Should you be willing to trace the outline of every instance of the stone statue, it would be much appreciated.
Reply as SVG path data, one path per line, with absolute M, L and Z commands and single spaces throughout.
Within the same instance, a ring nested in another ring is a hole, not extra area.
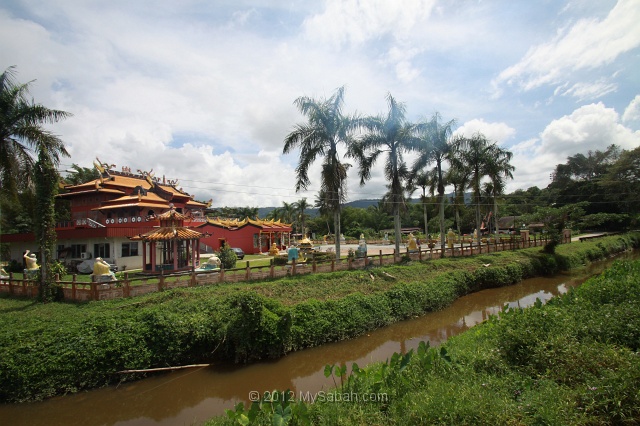
M 355 256 L 358 258 L 363 258 L 367 256 L 367 246 L 364 234 L 360 235 L 359 245 L 355 252 Z
M 274 241 L 271 246 L 268 252 L 269 254 L 270 255 L 275 256 L 279 254 L 279 250 L 277 247 L 276 243 Z
M 473 236 L 474 240 L 477 240 L 478 236 L 477 228 L 475 229 L 474 230 Z
M 221 264 L 221 260 L 219 259 L 217 255 L 213 254 L 207 261 L 207 265 L 210 265 L 215 268 L 220 268 Z
M 299 258 L 299 251 L 297 247 L 293 246 L 287 250 L 288 258 L 288 262 L 295 260 L 297 261 Z

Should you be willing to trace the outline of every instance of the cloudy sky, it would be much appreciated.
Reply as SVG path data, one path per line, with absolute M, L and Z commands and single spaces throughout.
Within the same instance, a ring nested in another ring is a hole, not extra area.
M 293 103 L 298 96 L 330 97 L 338 87 L 346 86 L 345 111 L 369 115 L 385 113 L 387 92 L 406 104 L 408 120 L 419 121 L 439 112 L 445 121 L 456 119 L 458 132 L 470 135 L 478 130 L 514 153 L 515 175 L 507 190 L 549 185 L 549 173 L 568 156 L 617 144 L 627 150 L 640 146 L 640 2 L 636 0 L 489 0 L 291 0 L 179 1 L 4 0 L 0 5 L 0 72 L 15 64 L 18 82 L 33 81 L 31 93 L 37 102 L 73 113 L 73 117 L 52 127 L 67 145 L 71 158 L 63 160 L 62 171 L 73 163 L 90 168 L 96 156 L 110 164 L 144 170 L 179 181 L 179 186 L 200 200 L 213 199 L 214 206 L 275 206 L 307 197 L 312 202 L 319 186 L 319 167 L 312 168 L 309 192 L 294 192 L 297 153 L 282 155 L 283 140 L 296 123 L 305 122 Z M 348 200 L 379 197 L 385 193 L 381 162 L 370 183 L 360 188 L 353 168 Z

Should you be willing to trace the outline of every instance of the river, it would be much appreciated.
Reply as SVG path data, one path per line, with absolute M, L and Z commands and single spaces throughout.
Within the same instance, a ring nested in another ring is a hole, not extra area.
M 420 341 L 428 341 L 434 346 L 498 313 L 504 305 L 525 307 L 533 304 L 537 298 L 545 301 L 581 284 L 587 277 L 602 271 L 611 261 L 593 263 L 581 270 L 554 276 L 529 279 L 512 286 L 481 291 L 460 298 L 446 309 L 379 329 L 355 339 L 329 344 L 292 353 L 277 360 L 246 365 L 220 365 L 161 374 L 142 380 L 111 387 L 48 399 L 42 402 L 0 405 L 0 423 L 7 425 L 51 426 L 62 425 L 108 425 L 127 426 L 190 425 L 199 424 L 213 416 L 223 414 L 225 409 L 231 408 L 240 401 L 248 402 L 252 390 L 262 395 L 265 391 L 290 389 L 297 396 L 333 387 L 333 380 L 324 376 L 325 364 L 345 364 L 350 368 L 354 361 L 361 367 L 373 362 L 386 360 L 395 352 L 404 352 L 417 347 Z M 637 258 L 638 252 L 624 256 Z

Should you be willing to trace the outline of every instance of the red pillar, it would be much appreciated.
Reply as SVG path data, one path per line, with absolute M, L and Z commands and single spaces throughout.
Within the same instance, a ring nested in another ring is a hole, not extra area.
M 174 268 L 172 269 L 177 270 L 178 268 L 178 253 L 177 249 L 178 243 L 177 245 L 177 240 L 172 240 L 173 248 L 173 264 Z
M 146 261 L 147 243 L 144 241 L 142 241 L 142 255 L 143 269 L 142 267 L 143 273 L 146 269 L 146 265 L 147 263 Z

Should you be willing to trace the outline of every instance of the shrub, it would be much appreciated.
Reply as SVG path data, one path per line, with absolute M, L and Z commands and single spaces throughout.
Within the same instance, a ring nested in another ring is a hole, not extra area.
M 228 245 L 224 245 L 221 249 L 218 256 L 221 261 L 222 267 L 225 269 L 231 269 L 235 267 L 237 260 L 237 256 L 233 250 Z

